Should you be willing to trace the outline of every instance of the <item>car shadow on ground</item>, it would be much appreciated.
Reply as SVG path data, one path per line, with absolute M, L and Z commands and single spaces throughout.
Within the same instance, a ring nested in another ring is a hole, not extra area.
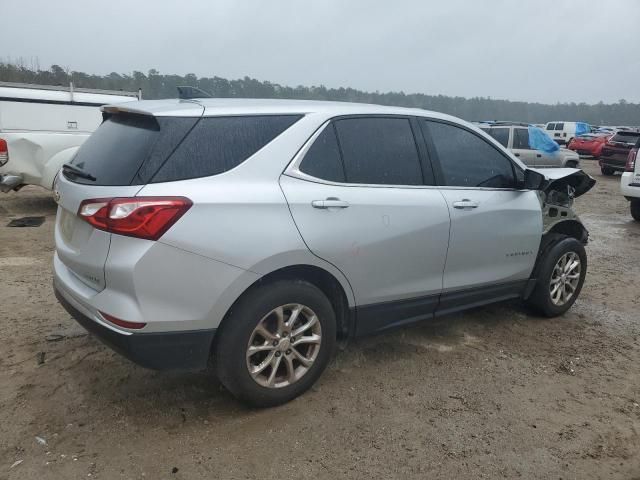
M 168 425 L 183 423 L 190 417 L 205 419 L 210 416 L 251 415 L 258 411 L 244 406 L 234 399 L 217 380 L 211 368 L 205 372 L 192 373 L 178 372 L 158 372 L 138 367 L 109 349 L 90 335 L 74 340 L 78 342 L 72 365 L 64 369 L 70 374 L 60 378 L 68 392 L 79 394 L 92 408 L 111 412 L 116 405 L 119 413 L 131 423 L 157 422 Z M 403 369 L 403 364 L 396 361 L 410 361 L 421 355 L 436 358 L 457 349 L 473 348 L 484 351 L 482 336 L 483 331 L 510 328 L 515 322 L 526 328 L 549 320 L 535 315 L 517 300 L 469 310 L 463 314 L 449 316 L 407 327 L 399 328 L 383 334 L 350 341 L 343 349 L 337 351 L 332 362 L 316 387 L 311 390 L 342 389 L 341 372 L 356 372 L 363 375 L 373 374 L 376 368 Z M 149 412 L 153 412 L 153 418 L 149 418 Z

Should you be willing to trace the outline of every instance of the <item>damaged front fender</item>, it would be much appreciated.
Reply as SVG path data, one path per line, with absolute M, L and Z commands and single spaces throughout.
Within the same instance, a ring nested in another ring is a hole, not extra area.
M 555 233 L 571 236 L 586 244 L 588 240 L 588 232 L 577 215 L 572 208 L 574 199 L 589 191 L 596 183 L 595 179 L 579 169 L 561 168 L 563 169 L 533 169 L 545 176 L 545 183 L 539 192 L 539 198 L 542 210 L 544 234 Z

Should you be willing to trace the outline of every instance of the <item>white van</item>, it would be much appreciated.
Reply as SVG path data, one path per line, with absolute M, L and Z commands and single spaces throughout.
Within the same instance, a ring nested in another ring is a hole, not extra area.
M 77 149 L 100 124 L 103 119 L 99 108 L 103 105 L 137 100 L 142 96 L 140 92 L 125 92 L 74 88 L 73 83 L 66 87 L 23 84 L 0 82 L 0 191 L 17 190 L 26 185 L 38 185 L 48 189 L 52 188 L 54 177 L 64 163 L 70 160 Z
M 591 129 L 589 125 L 583 122 L 556 121 L 552 122 L 548 122 L 544 128 L 549 136 L 559 144 L 567 146 L 571 140 L 575 137 L 582 134 L 589 133 Z

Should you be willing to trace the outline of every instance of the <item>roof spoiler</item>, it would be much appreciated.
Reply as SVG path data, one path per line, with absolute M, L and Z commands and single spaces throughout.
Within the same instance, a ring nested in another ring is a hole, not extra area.
M 213 96 L 207 92 L 200 89 L 196 87 L 190 86 L 177 86 L 178 94 L 178 98 L 182 100 L 186 100 L 204 98 L 213 98 Z

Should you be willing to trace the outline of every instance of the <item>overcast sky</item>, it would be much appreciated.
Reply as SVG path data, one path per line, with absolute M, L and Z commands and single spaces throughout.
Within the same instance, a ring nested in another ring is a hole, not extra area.
M 348 86 L 365 90 L 486 97 L 554 103 L 558 101 L 615 102 L 622 98 L 640 103 L 640 1 L 636 0 L 319 0 L 128 0 L 61 0 L 1 0 L 0 57 L 4 60 L 37 57 L 42 69 L 53 63 L 89 73 L 128 72 L 156 68 L 159 72 L 235 78 L 247 76 L 291 86 L 302 85 Z

